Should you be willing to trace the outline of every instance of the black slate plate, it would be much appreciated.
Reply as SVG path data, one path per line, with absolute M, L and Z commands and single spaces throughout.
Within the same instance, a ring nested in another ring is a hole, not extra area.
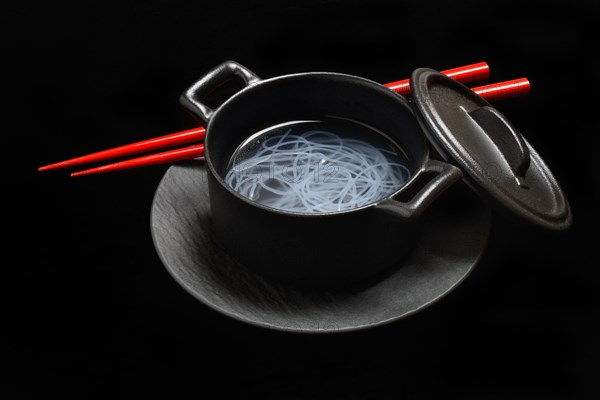
M 417 246 L 404 262 L 385 276 L 358 286 L 321 290 L 292 287 L 276 282 L 267 281 L 233 260 L 222 250 L 211 234 L 210 208 L 205 167 L 203 160 L 194 160 L 187 163 L 171 166 L 164 175 L 156 191 L 151 212 L 151 227 L 155 248 L 166 268 L 180 285 L 204 304 L 224 314 L 242 321 L 263 327 L 288 331 L 318 333 L 347 331 L 377 326 L 403 318 L 428 306 L 455 288 L 476 265 L 485 247 L 489 234 L 491 217 L 489 209 L 473 196 L 462 196 L 458 201 L 449 195 L 438 200 L 423 216 L 423 224 Z

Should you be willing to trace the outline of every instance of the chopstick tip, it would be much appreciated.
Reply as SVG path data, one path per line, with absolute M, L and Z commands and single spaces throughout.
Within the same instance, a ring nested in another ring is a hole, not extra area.
M 56 169 L 66 166 L 64 162 L 58 162 L 60 163 L 51 164 L 39 167 L 38 170 L 40 172 Z
M 77 177 L 102 173 L 111 171 L 110 166 L 112 166 L 115 164 L 111 164 L 113 165 L 98 167 L 92 168 L 80 171 L 74 172 L 70 174 L 70 177 Z

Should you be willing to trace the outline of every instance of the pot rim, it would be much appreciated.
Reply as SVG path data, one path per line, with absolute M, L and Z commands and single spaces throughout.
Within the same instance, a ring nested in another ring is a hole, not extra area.
M 206 145 L 204 158 L 210 174 L 214 177 L 218 184 L 239 200 L 259 209 L 273 213 L 292 217 L 315 218 L 343 215 L 361 211 L 375 207 L 382 202 L 394 198 L 411 187 L 421 176 L 430 158 L 430 150 L 428 145 L 424 146 L 421 163 L 407 182 L 394 192 L 383 198 L 371 203 L 345 210 L 314 213 L 288 211 L 267 206 L 249 199 L 235 191 L 225 182 L 214 166 L 210 153 L 210 147 Z M 313 71 L 281 75 L 265 79 L 261 79 L 246 86 L 232 95 L 215 109 L 205 128 L 205 144 L 211 135 L 213 122 L 221 113 L 226 106 L 256 87 L 271 84 L 277 81 L 315 76 L 331 76 L 343 79 L 357 80 L 370 85 L 384 94 L 394 96 L 406 110 L 414 116 L 414 112 L 408 102 L 403 96 L 396 93 L 379 83 L 369 79 L 351 74 L 322 71 Z M 396 141 L 385 135 L 391 140 L 397 145 Z M 423 141 L 426 142 L 424 135 Z

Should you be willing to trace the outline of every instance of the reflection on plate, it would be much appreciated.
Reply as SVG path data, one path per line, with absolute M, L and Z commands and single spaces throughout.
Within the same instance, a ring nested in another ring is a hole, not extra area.
M 183 164 L 170 166 L 156 190 L 152 208 L 151 227 L 155 247 L 164 265 L 176 281 L 191 294 L 206 305 L 226 315 L 248 323 L 268 328 L 291 331 L 321 333 L 354 330 L 381 325 L 405 317 L 422 309 L 444 296 L 459 284 L 476 265 L 486 245 L 490 228 L 490 211 L 473 196 L 463 196 L 460 201 L 453 201 L 451 194 L 439 200 L 423 216 L 423 222 L 417 246 L 403 263 L 378 280 L 358 286 L 323 290 L 299 288 L 265 280 L 232 259 L 222 250 L 212 235 L 206 171 L 203 161 L 196 160 Z

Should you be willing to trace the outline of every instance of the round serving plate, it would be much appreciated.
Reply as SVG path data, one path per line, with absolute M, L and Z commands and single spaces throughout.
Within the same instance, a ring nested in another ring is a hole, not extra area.
M 490 231 L 491 211 L 474 195 L 463 195 L 458 202 L 449 195 L 438 199 L 423 216 L 422 229 L 416 246 L 404 260 L 383 276 L 357 285 L 322 289 L 296 287 L 265 279 L 234 260 L 219 245 L 212 233 L 206 171 L 203 159 L 170 166 L 156 190 L 151 213 L 151 226 L 154 245 L 166 269 L 181 286 L 204 304 L 232 318 L 261 327 L 294 332 L 325 333 L 349 331 L 375 327 L 398 320 L 425 308 L 441 298 L 459 285 L 475 267 L 485 248 Z

